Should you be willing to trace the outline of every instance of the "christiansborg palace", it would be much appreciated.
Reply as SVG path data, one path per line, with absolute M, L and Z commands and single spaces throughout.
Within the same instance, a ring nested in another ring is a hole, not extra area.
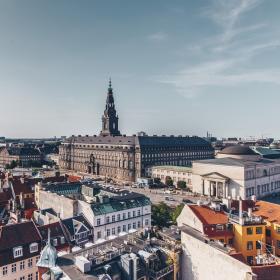
M 124 181 L 134 181 L 138 178 L 146 175 L 147 168 L 156 165 L 168 165 L 185 166 L 190 165 L 193 160 L 214 158 L 214 151 L 210 144 L 205 140 L 196 136 L 148 136 L 144 134 L 140 135 L 127 136 L 120 133 L 118 125 L 118 117 L 115 106 L 112 87 L 110 80 L 107 96 L 105 109 L 102 118 L 102 129 L 99 135 L 87 136 L 73 136 L 65 140 L 60 147 L 60 168 L 78 171 L 98 175 L 105 176 Z

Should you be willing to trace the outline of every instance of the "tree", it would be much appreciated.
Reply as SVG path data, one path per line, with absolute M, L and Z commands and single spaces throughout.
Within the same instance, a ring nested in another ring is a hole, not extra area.
M 15 169 L 13 168 L 17 167 L 18 164 L 17 163 L 15 160 L 11 160 L 13 161 L 10 163 L 10 169 Z
M 177 183 L 177 187 L 181 189 L 186 189 L 187 187 L 186 182 L 184 181 L 178 181 Z
M 184 207 L 184 204 L 181 204 L 177 206 L 176 207 L 172 212 L 171 217 L 173 222 L 176 223 L 176 221 L 178 217 L 181 213 Z
M 162 227 L 167 227 L 168 225 L 168 223 L 171 219 L 171 209 L 168 205 L 163 202 L 160 203 L 156 205 L 152 205 L 152 221 L 153 225 L 156 225 Z
M 165 180 L 165 184 L 168 186 L 173 186 L 173 181 L 171 177 L 170 176 L 166 176 Z

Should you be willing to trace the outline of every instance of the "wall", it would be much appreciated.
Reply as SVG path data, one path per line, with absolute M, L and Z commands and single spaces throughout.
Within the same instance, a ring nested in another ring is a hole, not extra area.
M 183 232 L 182 231 L 181 236 L 183 248 L 182 261 L 182 280 L 213 280 L 211 279 L 220 280 L 248 280 L 253 279 L 251 273 L 251 267 L 235 259 L 223 252 L 191 236 Z

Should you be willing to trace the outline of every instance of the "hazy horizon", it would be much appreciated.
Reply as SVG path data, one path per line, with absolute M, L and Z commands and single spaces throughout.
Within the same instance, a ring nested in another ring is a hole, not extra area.
M 218 137 L 269 137 L 279 139 L 278 122 L 278 105 L 280 101 L 280 40 L 279 19 L 280 2 L 272 0 L 199 0 L 193 1 L 173 0 L 152 1 L 106 0 L 102 1 L 80 0 L 43 1 L 31 0 L 0 1 L 0 98 L 1 102 L 0 135 L 9 138 L 37 138 L 77 134 L 98 134 L 101 129 L 101 118 L 104 109 L 109 77 L 111 76 L 121 133 L 129 135 L 144 131 L 151 135 L 191 135 L 206 136 L 207 131 Z

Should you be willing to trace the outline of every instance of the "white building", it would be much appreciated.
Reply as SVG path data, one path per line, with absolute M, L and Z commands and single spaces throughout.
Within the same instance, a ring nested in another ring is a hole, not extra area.
M 37 185 L 35 189 L 35 198 L 37 205 L 40 210 L 51 208 L 62 219 L 66 219 L 83 213 L 86 218 L 93 228 L 93 242 L 100 242 L 133 232 L 143 228 L 149 228 L 151 225 L 151 201 L 144 195 L 123 190 L 117 190 L 111 187 L 101 187 L 95 182 L 84 183 L 80 182 L 73 183 L 65 183 Z
M 166 177 L 171 177 L 171 178 L 176 186 L 178 181 L 185 181 L 188 187 L 191 187 L 192 183 L 192 169 L 191 167 L 183 166 L 174 166 L 167 165 L 163 166 L 154 166 L 150 167 L 148 171 L 148 175 L 153 178 L 159 178 L 164 184 Z
M 193 171 L 192 175 L 193 191 L 200 194 L 214 196 L 222 198 L 231 197 L 235 199 L 239 197 L 245 199 L 255 195 L 260 198 L 280 191 L 280 160 L 275 160 L 265 159 L 263 158 L 248 147 L 235 145 L 228 147 L 219 152 L 216 159 L 193 161 Z

